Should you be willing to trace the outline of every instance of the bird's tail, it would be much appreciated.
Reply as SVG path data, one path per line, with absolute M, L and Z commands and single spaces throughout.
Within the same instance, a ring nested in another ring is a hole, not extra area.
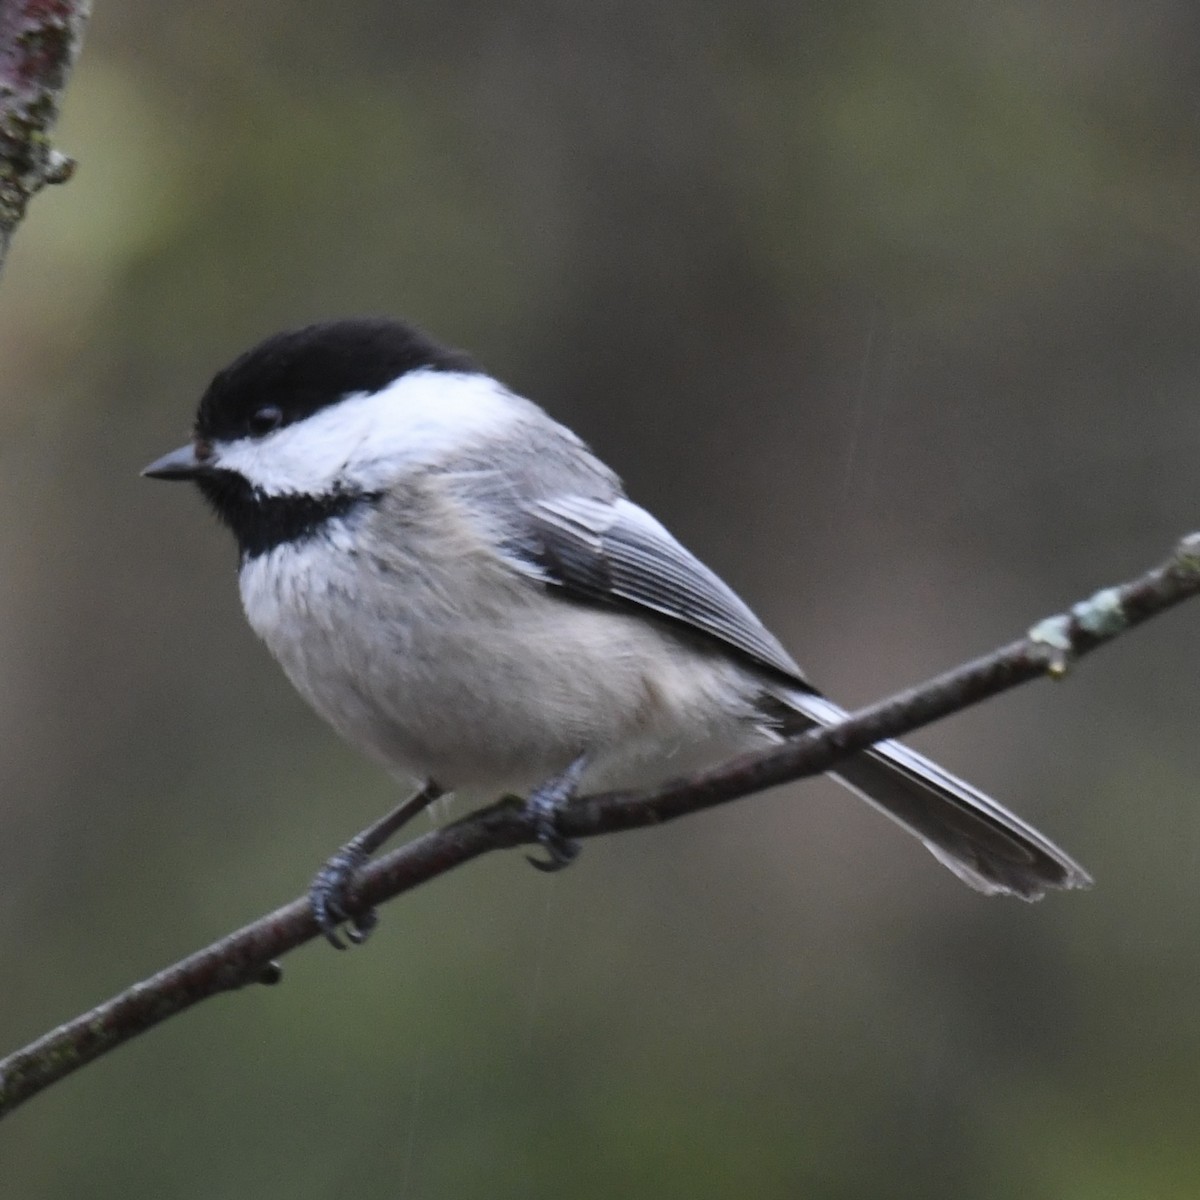
M 1010 894 L 1029 901 L 1040 899 L 1047 890 L 1089 887 L 1093 880 L 1083 868 L 1045 836 L 981 792 L 903 744 L 887 740 L 838 764 L 832 775 L 923 842 L 930 852 L 969 886 L 988 894 Z M 788 692 L 785 702 L 810 723 L 828 725 L 846 716 L 842 709 L 818 694 Z

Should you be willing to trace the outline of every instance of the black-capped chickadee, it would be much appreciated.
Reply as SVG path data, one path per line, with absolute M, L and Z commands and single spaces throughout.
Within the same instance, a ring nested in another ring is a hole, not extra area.
M 811 686 L 792 658 L 733 591 L 625 494 L 621 482 L 577 436 L 473 364 L 405 323 L 352 318 L 271 336 L 216 375 L 200 402 L 191 443 L 145 468 L 151 478 L 194 481 L 239 542 L 239 586 L 247 618 L 303 697 L 347 739 L 393 772 L 426 782 L 419 804 L 444 789 L 532 792 L 552 866 L 568 860 L 571 848 L 554 832 L 554 809 L 583 780 L 590 786 L 634 786 L 654 773 L 770 742 L 845 715 Z M 1089 875 L 1047 838 L 982 793 L 904 745 L 890 741 L 839 764 L 834 776 L 921 840 L 934 856 L 974 889 L 1035 900 L 1048 889 L 1086 887 Z M 312 897 L 319 923 L 334 942 L 354 868 L 385 834 L 349 846 L 317 878 Z

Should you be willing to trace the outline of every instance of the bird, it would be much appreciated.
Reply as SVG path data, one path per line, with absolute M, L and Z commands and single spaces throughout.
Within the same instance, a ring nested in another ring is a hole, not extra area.
M 350 918 L 355 875 L 367 857 L 417 811 L 445 792 L 484 790 L 527 795 L 549 870 L 566 865 L 578 849 L 557 831 L 557 816 L 582 786 L 638 786 L 667 770 L 774 743 L 841 720 L 846 712 L 819 691 L 743 600 L 627 493 L 620 479 L 577 435 L 458 351 L 403 320 L 366 316 L 324 321 L 270 335 L 215 374 L 200 400 L 189 442 L 143 469 L 150 479 L 193 482 L 238 545 L 238 584 L 246 618 L 302 697 L 343 737 L 394 775 L 420 785 L 413 796 L 341 848 L 318 872 L 309 891 L 314 917 L 331 944 L 364 939 L 376 919 L 370 911 Z M 1049 890 L 1088 887 L 1090 875 L 1053 842 L 999 803 L 901 742 L 885 740 L 837 764 L 830 774 L 914 836 L 964 883 L 981 892 L 1038 900 Z

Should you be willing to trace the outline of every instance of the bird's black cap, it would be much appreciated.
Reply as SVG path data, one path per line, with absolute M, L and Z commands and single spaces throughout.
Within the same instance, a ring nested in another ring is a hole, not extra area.
M 467 354 L 445 347 L 410 324 L 389 318 L 361 317 L 320 323 L 271 336 L 246 352 L 215 376 L 199 404 L 194 433 L 199 441 L 231 440 L 255 433 L 255 415 L 272 406 L 279 411 L 279 424 L 286 425 L 301 420 L 353 393 L 378 391 L 401 376 L 418 369 L 472 373 L 479 370 Z
M 300 421 L 354 393 L 375 393 L 412 371 L 475 372 L 479 369 L 466 354 L 444 347 L 411 325 L 388 318 L 349 318 L 276 334 L 252 348 L 215 376 L 200 402 L 191 443 L 153 462 L 142 473 L 155 479 L 194 481 L 224 523 L 235 533 L 244 560 L 268 552 L 276 546 L 310 537 L 331 518 L 345 515 L 376 497 L 340 489 L 324 495 L 265 495 L 239 474 L 221 467 L 214 458 L 212 443 L 264 435 L 279 427 Z

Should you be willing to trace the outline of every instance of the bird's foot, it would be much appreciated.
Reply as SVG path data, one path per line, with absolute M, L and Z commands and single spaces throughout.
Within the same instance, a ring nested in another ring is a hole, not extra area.
M 346 944 L 337 930 L 346 923 L 346 936 L 350 943 L 357 945 L 364 942 L 378 920 L 375 909 L 370 909 L 352 916 L 350 910 L 355 908 L 357 875 L 371 854 L 357 837 L 348 842 L 326 861 L 314 877 L 309 889 L 309 900 L 314 919 L 328 942 L 338 949 L 346 949 Z
M 565 837 L 558 829 L 558 817 L 562 810 L 575 797 L 583 771 L 587 764 L 587 756 L 581 754 L 561 773 L 537 787 L 527 799 L 526 806 L 533 819 L 537 840 L 546 853 L 545 859 L 527 855 L 527 860 L 536 868 L 545 872 L 557 872 L 575 860 L 580 851 L 579 843 Z
M 440 786 L 428 779 L 420 790 L 382 818 L 356 835 L 327 860 L 313 879 L 308 894 L 313 917 L 326 939 L 337 949 L 345 949 L 346 945 L 338 931 L 344 924 L 346 938 L 354 945 L 362 944 L 377 924 L 378 916 L 375 908 L 354 912 L 359 907 L 357 892 L 358 873 L 373 853 L 405 824 L 442 795 Z

